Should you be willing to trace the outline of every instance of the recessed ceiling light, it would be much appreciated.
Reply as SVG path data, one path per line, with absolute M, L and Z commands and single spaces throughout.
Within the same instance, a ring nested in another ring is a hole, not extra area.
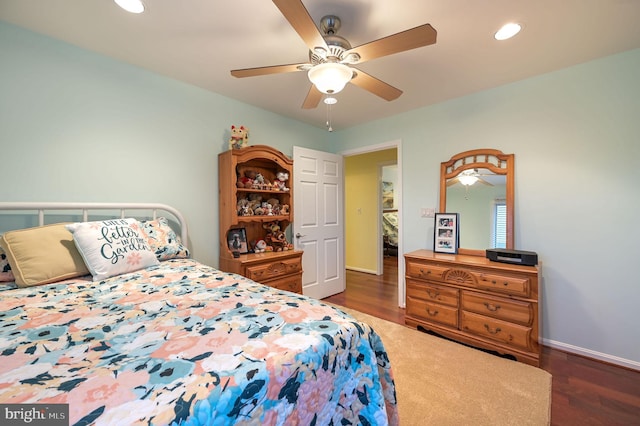
M 522 28 L 520 24 L 514 23 L 507 23 L 496 32 L 494 36 L 496 40 L 505 40 L 510 38 L 514 36 L 519 33 Z
M 129 12 L 138 14 L 143 12 L 145 8 L 141 0 L 114 0 L 116 4 L 125 10 Z

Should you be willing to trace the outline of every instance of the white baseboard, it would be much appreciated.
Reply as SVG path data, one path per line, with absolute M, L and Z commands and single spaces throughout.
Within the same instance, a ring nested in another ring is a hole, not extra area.
M 368 273 L 370 274 L 377 275 L 377 271 L 375 270 L 360 268 L 348 266 L 345 266 L 346 269 L 358 272 Z
M 541 343 L 546 346 L 566 352 L 591 358 L 631 369 L 640 371 L 640 362 L 635 361 L 622 358 L 575 346 L 572 345 L 543 338 Z

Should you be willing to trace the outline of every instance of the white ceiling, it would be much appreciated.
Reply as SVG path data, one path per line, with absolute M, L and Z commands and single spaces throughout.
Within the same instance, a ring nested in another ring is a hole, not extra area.
M 437 44 L 358 64 L 362 70 L 404 91 L 398 100 L 387 102 L 350 83 L 337 97 L 340 102 L 332 107 L 332 127 L 337 130 L 400 113 L 613 54 L 640 47 L 640 0 L 302 0 L 316 24 L 323 15 L 334 14 L 343 19 L 340 34 L 356 46 L 429 22 L 438 32 Z M 237 79 L 230 75 L 230 69 L 308 62 L 308 49 L 271 0 L 143 0 L 147 8 L 144 14 L 136 15 L 123 11 L 111 0 L 0 0 L 0 19 L 190 84 L 323 128 L 328 114 L 323 103 L 313 111 L 300 108 L 310 86 L 305 73 L 301 72 Z M 492 34 L 507 21 L 516 21 L 524 25 L 523 31 L 510 41 L 496 42 Z

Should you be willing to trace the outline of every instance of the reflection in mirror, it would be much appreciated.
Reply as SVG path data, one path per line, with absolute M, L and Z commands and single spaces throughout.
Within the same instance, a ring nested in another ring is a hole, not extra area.
M 506 176 L 498 175 L 484 169 L 479 169 L 476 175 L 469 175 L 477 178 L 478 180 L 469 179 L 468 185 L 464 183 L 466 178 L 460 180 L 456 178 L 447 180 L 447 211 L 459 213 L 461 222 L 464 217 L 464 232 L 460 234 L 460 247 L 477 249 L 496 248 L 506 248 L 506 217 L 505 213 L 506 201 Z
M 453 156 L 449 161 L 441 163 L 440 202 L 440 212 L 460 213 L 460 253 L 483 255 L 486 248 L 513 248 L 513 154 L 504 154 L 499 150 L 481 149 L 464 152 Z

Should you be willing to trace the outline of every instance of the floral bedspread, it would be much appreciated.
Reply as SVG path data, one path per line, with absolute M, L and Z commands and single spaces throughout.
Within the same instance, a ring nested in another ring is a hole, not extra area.
M 310 298 L 272 289 L 237 275 L 222 272 L 189 259 L 173 259 L 147 269 L 98 282 L 82 279 L 23 289 L 0 291 L 0 403 L 69 403 L 71 425 L 126 425 L 147 424 L 219 425 L 234 424 L 299 425 L 398 424 L 398 415 L 391 367 L 380 338 L 369 326 L 332 307 Z

